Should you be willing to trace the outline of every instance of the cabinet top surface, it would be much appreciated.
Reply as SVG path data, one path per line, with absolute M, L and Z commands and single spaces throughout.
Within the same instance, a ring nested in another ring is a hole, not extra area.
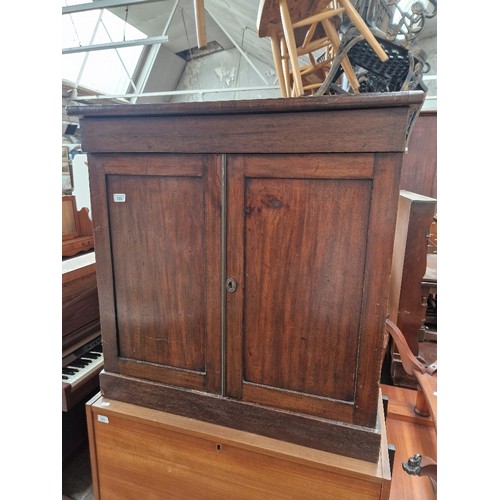
M 268 113 L 279 113 L 307 111 L 325 111 L 347 109 L 358 109 L 404 107 L 418 107 L 422 104 L 426 94 L 421 91 L 407 91 L 409 92 L 373 93 L 357 95 L 337 95 L 291 98 L 278 98 L 243 100 L 193 102 L 183 103 L 147 104 L 130 105 L 126 104 L 67 106 L 66 110 L 68 115 L 96 117 L 111 116 L 121 117 L 136 116 L 165 116 L 188 115 L 223 114 Z

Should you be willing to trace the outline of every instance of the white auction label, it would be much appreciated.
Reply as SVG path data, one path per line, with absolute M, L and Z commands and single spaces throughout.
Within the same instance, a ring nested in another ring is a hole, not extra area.
M 122 193 L 115 193 L 114 192 L 113 197 L 114 202 L 125 202 L 126 200 L 126 194 Z

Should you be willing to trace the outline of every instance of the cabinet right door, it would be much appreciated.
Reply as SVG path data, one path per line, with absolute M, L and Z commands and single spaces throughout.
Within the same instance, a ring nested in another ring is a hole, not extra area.
M 228 157 L 228 198 L 227 275 L 235 280 L 237 288 L 227 295 L 227 395 L 247 401 L 274 407 L 352 423 L 373 423 L 377 405 L 363 392 L 375 390 L 382 357 L 381 346 L 383 339 L 378 327 L 384 311 L 368 305 L 387 285 L 392 244 L 381 240 L 387 222 L 380 207 L 382 193 L 394 191 L 392 161 L 379 161 L 373 154 L 307 155 L 243 155 Z

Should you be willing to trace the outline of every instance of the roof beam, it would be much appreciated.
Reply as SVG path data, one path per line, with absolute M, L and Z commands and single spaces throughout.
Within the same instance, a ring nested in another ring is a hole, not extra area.
M 89 57 L 89 53 L 87 52 L 84 57 L 83 61 L 80 67 L 79 73 L 74 87 L 75 95 L 76 93 L 76 89 L 79 87 L 81 79 L 87 63 Z M 98 16 L 98 19 L 95 25 L 93 33 L 89 44 L 93 44 L 100 24 L 102 21 L 102 19 L 104 11 L 101 10 Z
M 96 0 L 92 2 L 70 6 L 62 7 L 62 14 L 70 14 L 87 11 L 101 9 L 108 9 L 123 6 L 146 4 L 165 0 Z
M 160 44 L 168 42 L 168 36 L 156 36 L 142 39 L 118 41 L 116 42 L 106 43 L 91 45 L 66 48 L 62 48 L 62 54 L 70 54 L 74 53 L 95 51 L 100 50 L 117 49 L 127 47 L 145 45 L 151 45 Z
M 198 48 L 201 49 L 206 47 L 207 43 L 206 28 L 205 17 L 204 0 L 194 0 L 195 21 L 196 25 L 196 29 Z
M 157 57 L 160 47 L 159 43 L 152 46 L 149 52 L 141 72 L 138 78 L 137 86 L 136 90 L 141 94 L 144 90 L 152 70 L 152 68 Z M 162 36 L 166 36 L 172 22 L 178 6 L 180 0 L 176 0 L 162 33 Z M 133 97 L 131 102 L 135 103 L 138 97 Z

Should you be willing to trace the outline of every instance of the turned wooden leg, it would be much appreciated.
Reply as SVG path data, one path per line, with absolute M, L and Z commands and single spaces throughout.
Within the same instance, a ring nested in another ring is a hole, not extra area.
M 279 4 L 282 26 L 284 36 L 288 50 L 288 54 L 290 59 L 290 63 L 292 68 L 293 80 L 296 96 L 300 96 L 304 95 L 296 46 L 292 23 L 286 0 L 279 0 Z
M 418 415 L 424 417 L 428 417 L 430 414 L 428 405 L 422 389 L 421 389 L 419 385 L 417 388 L 416 403 L 414 408 L 414 412 Z
M 281 93 L 283 97 L 287 97 L 287 91 L 284 74 L 283 73 L 283 59 L 280 48 L 280 41 L 279 36 L 276 30 L 271 31 L 271 42 L 273 58 L 277 75 Z

